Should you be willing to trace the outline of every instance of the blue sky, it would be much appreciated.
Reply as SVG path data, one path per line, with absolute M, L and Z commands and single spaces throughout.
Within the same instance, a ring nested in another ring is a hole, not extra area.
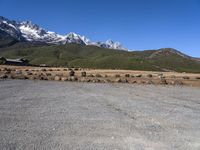
M 29 20 L 49 30 L 54 31 L 60 34 L 66 34 L 70 32 L 75 32 L 79 34 L 84 35 L 95 41 L 99 40 L 104 41 L 108 39 L 111 39 L 122 42 L 125 47 L 133 50 L 156 49 L 166 47 L 170 47 L 175 48 L 191 56 L 200 57 L 200 0 L 0 0 L 0 15 L 12 19 L 20 21 Z

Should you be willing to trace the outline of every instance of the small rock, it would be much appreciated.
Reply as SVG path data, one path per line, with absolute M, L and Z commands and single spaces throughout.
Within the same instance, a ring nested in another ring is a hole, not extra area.
M 165 76 L 159 76 L 159 78 L 160 80 L 165 79 Z
M 61 77 L 59 76 L 55 76 L 54 80 L 56 81 L 60 81 L 61 79 Z
M 70 68 L 69 75 L 70 76 L 74 76 L 75 74 L 75 72 L 71 69 Z
M 87 82 L 87 79 L 85 78 L 80 78 L 79 77 L 78 82 Z
M 28 71 L 24 74 L 27 75 L 32 75 L 34 74 L 30 71 Z
M 17 70 L 15 68 L 11 68 L 11 72 L 12 70 L 13 72 Z
M 38 76 L 39 80 L 48 80 L 47 76 L 39 76 L 39 78 Z
M 74 76 L 70 76 L 69 78 L 68 76 L 68 81 L 77 81 L 78 79 L 78 78 Z
M 130 74 L 124 74 L 126 75 L 124 76 L 129 78 L 130 76 Z
M 28 79 L 28 77 L 24 75 L 19 75 L 21 76 L 17 76 L 17 79 L 22 79 L 20 80 Z
M 91 82 L 91 80 L 90 79 L 86 79 L 86 82 Z
M 92 79 L 92 82 L 94 83 L 98 83 L 102 80 L 96 79 Z
M 44 71 L 48 71 L 44 68 L 42 68 L 41 71 L 46 72 Z
M 16 70 L 15 73 L 17 75 L 21 75 L 22 73 L 22 71 L 20 70 Z
M 109 76 L 105 74 L 104 77 L 107 78 Z
M 152 74 L 148 74 L 147 76 L 148 78 L 152 78 L 154 76 Z
M 183 76 L 182 78 L 187 80 L 191 78 L 187 76 Z
M 170 83 L 173 85 L 183 85 L 183 82 L 178 80 L 175 80 Z
M 1 71 L 6 71 L 8 69 L 6 68 L 2 68 Z
M 115 77 L 118 78 L 121 76 L 118 74 L 116 74 Z
M 121 83 L 128 83 L 128 80 L 127 79 L 123 79 L 122 78 Z
M 32 76 L 28 79 L 33 80 L 35 80 L 38 79 L 34 76 Z
M 120 83 L 121 81 L 120 77 L 119 79 L 118 77 L 115 81 L 115 82 Z
M 99 82 L 103 83 L 108 83 L 109 81 L 105 79 L 104 79 Z
M 173 79 L 175 79 L 177 77 L 174 75 L 169 76 Z
M 135 76 L 138 78 L 142 77 L 142 74 L 140 74 Z
M 0 75 L 0 79 L 4 79 L 8 78 L 8 75 L 4 74 L 2 75 Z
M 61 77 L 61 81 L 67 81 L 69 79 L 66 77 Z
M 136 84 L 138 82 L 136 81 L 132 81 L 133 84 Z
M 154 84 L 154 82 L 150 80 L 146 81 L 147 84 Z
M 103 76 L 99 74 L 94 75 L 99 78 L 101 78 Z
M 57 73 L 56 76 L 61 76 L 59 77 L 63 76 L 63 73 Z
M 74 68 L 75 71 L 78 71 L 80 69 L 78 68 Z
M 140 81 L 140 84 L 146 84 L 146 81 Z
M 160 74 L 156 74 L 159 76 L 163 76 L 163 73 L 158 73 Z
M 160 79 L 160 84 L 167 84 L 167 81 L 163 78 Z
M 81 72 L 81 76 L 84 77 L 86 77 L 86 72 L 84 71 L 85 72 Z
M 12 70 L 13 69 L 7 68 L 6 67 L 5 74 L 10 74 Z
M 89 74 L 88 77 L 94 77 L 94 75 L 93 74 Z
M 196 77 L 194 78 L 199 80 L 200 78 L 200 77 Z
M 53 74 L 49 73 L 46 73 L 46 76 L 51 76 Z
M 131 75 L 132 78 L 136 77 L 134 76 L 136 75 Z
M 10 76 L 11 79 L 15 79 L 16 77 L 13 75 Z

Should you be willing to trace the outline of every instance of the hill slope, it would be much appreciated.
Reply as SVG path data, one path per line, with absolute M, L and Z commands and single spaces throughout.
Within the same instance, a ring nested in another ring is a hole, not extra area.
M 113 49 L 106 49 L 94 46 L 89 46 L 76 44 L 56 45 L 52 45 L 33 43 L 27 42 L 29 43 L 25 43 L 17 43 L 11 46 L 4 48 L 0 48 L 0 56 L 3 56 L 7 58 L 17 58 L 21 57 L 29 59 L 31 64 L 37 65 L 41 64 L 45 64 L 53 66 L 81 67 L 91 68 L 110 69 L 119 69 L 142 70 L 165 71 L 171 70 L 169 71 L 188 72 L 196 72 L 200 73 L 200 63 L 196 60 L 173 49 L 148 50 L 146 51 L 132 51 L 134 52 L 111 50 Z
M 17 40 L 5 32 L 1 30 L 0 31 L 0 48 L 10 46 L 16 43 L 17 41 Z

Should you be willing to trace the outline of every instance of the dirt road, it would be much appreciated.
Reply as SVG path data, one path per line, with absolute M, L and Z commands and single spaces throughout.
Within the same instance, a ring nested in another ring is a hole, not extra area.
M 36 81 L 24 80 L 6 80 L 0 82 L 0 149 L 27 150 L 43 149 L 54 150 L 133 150 L 148 150 L 153 149 L 158 150 L 173 149 L 182 150 L 186 149 L 191 150 L 196 150 L 200 149 L 200 88 L 190 87 L 157 86 L 153 85 L 110 84 L 102 84 L 69 82 Z

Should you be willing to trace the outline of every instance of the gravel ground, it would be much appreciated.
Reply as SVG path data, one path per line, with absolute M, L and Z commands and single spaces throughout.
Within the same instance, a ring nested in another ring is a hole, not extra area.
M 148 86 L 124 84 L 99 84 L 79 83 L 61 82 L 39 81 L 17 80 L 0 81 L 0 149 L 25 150 L 155 150 L 175 149 L 184 150 L 200 150 L 200 88 L 164 86 L 158 86 L 148 85 Z

